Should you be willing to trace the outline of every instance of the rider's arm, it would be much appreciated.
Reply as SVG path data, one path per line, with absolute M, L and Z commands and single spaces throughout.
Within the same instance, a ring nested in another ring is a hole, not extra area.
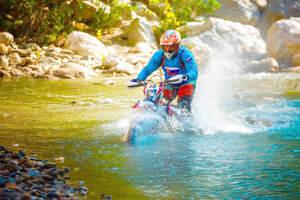
M 144 80 L 153 72 L 159 68 L 160 62 L 163 54 L 162 50 L 158 50 L 160 51 L 156 51 L 147 65 L 142 69 L 137 78 L 143 80 Z
M 187 74 L 188 78 L 188 81 L 195 80 L 197 79 L 198 75 L 198 71 L 196 62 L 194 58 L 194 57 L 191 52 L 187 51 L 185 51 L 182 55 L 182 61 L 183 61 L 185 66 L 187 70 L 186 76 Z

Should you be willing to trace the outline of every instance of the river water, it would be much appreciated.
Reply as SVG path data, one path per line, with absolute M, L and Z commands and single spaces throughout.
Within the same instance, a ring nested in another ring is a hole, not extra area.
M 193 104 L 195 121 L 192 129 L 183 129 L 179 126 L 168 127 L 158 134 L 142 136 L 133 145 L 119 140 L 127 129 L 130 117 L 134 113 L 130 107 L 135 101 L 143 97 L 141 88 L 128 90 L 124 83 L 131 78 L 125 77 L 103 77 L 96 80 L 60 80 L 6 79 L 0 80 L 0 144 L 14 150 L 24 149 L 27 153 L 54 162 L 55 157 L 65 157 L 64 162 L 55 162 L 61 167 L 68 166 L 71 170 L 72 183 L 76 184 L 81 181 L 89 188 L 88 199 L 101 199 L 101 194 L 111 195 L 113 199 L 254 199 L 296 199 L 300 197 L 300 76 L 291 74 L 258 74 L 230 77 L 230 92 L 221 87 L 210 96 L 214 84 L 205 88 L 198 84 Z M 116 81 L 115 85 L 101 85 L 108 80 Z M 200 82 L 206 78 L 200 76 Z M 20 147 L 13 147 L 16 143 Z

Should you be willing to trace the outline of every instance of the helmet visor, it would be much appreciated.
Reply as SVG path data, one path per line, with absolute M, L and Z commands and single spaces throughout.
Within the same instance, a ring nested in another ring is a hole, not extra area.
M 171 53 L 175 52 L 178 48 L 179 44 L 175 43 L 176 44 L 168 45 L 162 45 L 163 52 L 166 53 Z

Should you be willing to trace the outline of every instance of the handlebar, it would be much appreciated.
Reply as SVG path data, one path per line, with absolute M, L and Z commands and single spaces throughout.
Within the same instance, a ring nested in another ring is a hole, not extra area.
M 150 80 L 154 77 L 150 77 L 152 78 L 148 80 L 143 80 L 139 82 L 127 82 L 126 85 L 128 88 L 133 88 L 137 87 L 144 86 L 149 82 L 153 82 L 155 81 Z M 167 79 L 163 81 L 163 83 L 167 84 L 178 81 L 180 79 L 175 79 L 171 80 Z

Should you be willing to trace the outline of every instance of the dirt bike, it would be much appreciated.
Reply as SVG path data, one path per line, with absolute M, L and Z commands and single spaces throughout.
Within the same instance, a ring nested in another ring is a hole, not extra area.
M 168 116 L 179 115 L 179 111 L 176 105 L 172 105 L 171 101 L 163 102 L 163 95 L 165 86 L 169 84 L 172 86 L 172 83 L 178 81 L 178 79 L 173 79 L 171 78 L 164 81 L 161 76 L 155 75 L 148 80 L 137 82 L 127 82 L 126 84 L 128 88 L 132 88 L 144 86 L 144 90 L 143 90 L 145 98 L 136 102 L 136 104 L 131 108 L 135 109 L 135 114 L 133 119 L 131 119 L 129 127 L 127 133 L 123 136 L 123 140 L 132 141 L 136 138 L 137 135 L 144 135 L 149 134 L 150 131 L 152 135 L 157 131 L 160 125 Z M 158 77 L 160 81 L 154 81 L 154 77 Z

